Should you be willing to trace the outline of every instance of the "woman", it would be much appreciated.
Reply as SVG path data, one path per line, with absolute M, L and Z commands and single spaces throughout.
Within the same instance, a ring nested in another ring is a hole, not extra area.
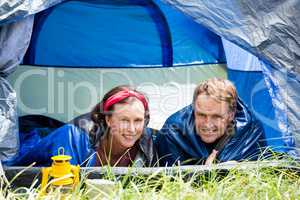
M 27 165 L 35 161 L 39 166 L 44 165 L 50 165 L 51 161 L 51 156 L 57 155 L 57 152 L 60 147 L 64 147 L 64 154 L 72 156 L 71 163 L 89 166 L 100 166 L 104 165 L 119 166 L 153 166 L 156 162 L 156 154 L 153 147 L 152 136 L 152 130 L 146 127 L 149 121 L 149 111 L 148 102 L 143 94 L 128 86 L 118 86 L 108 92 L 100 103 L 96 105 L 92 112 L 78 117 L 69 124 L 64 125 L 38 141 L 37 144 L 24 154 L 21 153 L 12 165 Z

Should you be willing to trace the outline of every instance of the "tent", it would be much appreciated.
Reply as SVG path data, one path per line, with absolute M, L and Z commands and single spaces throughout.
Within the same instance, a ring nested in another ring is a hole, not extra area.
M 54 0 L 37 0 L 29 2 L 25 1 L 16 3 L 6 2 L 2 3 L 0 11 L 0 68 L 1 82 L 0 103 L 1 107 L 0 122 L 0 159 L 4 160 L 16 154 L 19 148 L 18 117 L 33 114 L 47 116 L 66 123 L 77 116 L 90 110 L 107 90 L 119 84 L 132 84 L 149 95 L 151 116 L 150 127 L 159 129 L 167 116 L 191 102 L 193 89 L 202 80 L 216 76 L 230 79 L 237 87 L 240 96 L 262 122 L 266 135 L 266 143 L 276 151 L 283 151 L 298 157 L 300 143 L 299 128 L 299 75 L 299 35 L 300 15 L 297 11 L 300 6 L 300 1 L 231 1 L 224 1 L 130 0 L 72 0 L 68 1 Z

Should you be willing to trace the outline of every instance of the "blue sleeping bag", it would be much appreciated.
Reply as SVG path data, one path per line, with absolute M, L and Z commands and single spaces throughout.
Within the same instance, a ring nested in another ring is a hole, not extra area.
M 160 164 L 161 166 L 177 164 L 179 160 L 181 164 L 199 164 L 199 161 L 205 161 L 211 152 L 207 144 L 204 144 L 196 133 L 194 121 L 194 110 L 192 105 L 189 105 L 169 117 L 160 131 L 157 136 L 155 142 L 160 159 Z M 260 123 L 243 103 L 239 98 L 237 105 L 237 111 L 235 117 L 235 132 L 233 136 L 231 136 L 222 149 L 218 152 L 217 160 L 221 162 L 232 160 L 240 161 L 243 160 L 256 160 L 264 149 L 265 146 L 263 129 Z
M 36 162 L 35 166 L 50 166 L 52 162 L 51 157 L 57 155 L 60 147 L 64 147 L 64 154 L 72 156 L 71 164 L 82 164 L 88 166 L 94 166 L 96 159 L 95 153 L 94 155 L 95 150 L 91 147 L 88 134 L 79 128 L 74 125 L 70 124 L 66 124 L 57 129 L 53 131 L 48 128 L 36 128 L 32 130 L 28 133 L 20 133 L 20 151 L 17 156 L 10 160 L 4 163 L 4 165 L 13 166 L 26 166 Z
M 52 162 L 51 157 L 58 155 L 58 151 L 62 146 L 64 149 L 64 154 L 73 157 L 70 161 L 72 165 L 79 165 L 88 167 L 95 166 L 97 156 L 96 152 L 97 144 L 97 138 L 90 137 L 85 128 L 78 123 L 81 119 L 90 120 L 90 114 L 88 113 L 78 117 L 70 122 L 72 124 L 66 124 L 57 120 L 44 116 L 38 116 L 32 115 L 19 118 L 20 130 L 20 150 L 17 156 L 2 163 L 8 166 L 27 166 L 35 162 L 35 166 L 50 166 Z M 150 128 L 146 128 L 142 136 L 139 141 L 139 148 L 140 150 L 135 165 L 140 160 L 139 164 L 147 166 L 153 166 L 157 160 L 155 149 L 153 149 L 153 142 L 152 137 L 154 130 Z

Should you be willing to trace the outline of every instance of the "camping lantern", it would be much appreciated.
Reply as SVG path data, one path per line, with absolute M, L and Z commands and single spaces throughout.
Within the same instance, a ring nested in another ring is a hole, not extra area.
M 56 187 L 68 187 L 72 186 L 74 188 L 79 182 L 79 175 L 80 167 L 79 165 L 75 166 L 71 165 L 69 161 L 70 161 L 72 157 L 67 155 L 64 155 L 64 149 L 59 147 L 58 151 L 58 155 L 50 158 L 53 160 L 51 167 L 43 168 L 42 171 L 42 176 L 41 193 L 43 193 L 48 190 L 47 189 L 48 180 L 53 179 L 48 183 L 52 183 L 49 185 Z

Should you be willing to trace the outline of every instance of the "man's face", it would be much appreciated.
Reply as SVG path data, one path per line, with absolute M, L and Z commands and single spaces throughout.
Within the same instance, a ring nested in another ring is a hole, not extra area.
M 213 143 L 224 135 L 228 126 L 234 118 L 234 113 L 230 112 L 228 103 L 224 101 L 218 101 L 208 95 L 200 94 L 197 98 L 195 102 L 195 125 L 197 134 L 198 134 L 203 142 L 208 143 Z

